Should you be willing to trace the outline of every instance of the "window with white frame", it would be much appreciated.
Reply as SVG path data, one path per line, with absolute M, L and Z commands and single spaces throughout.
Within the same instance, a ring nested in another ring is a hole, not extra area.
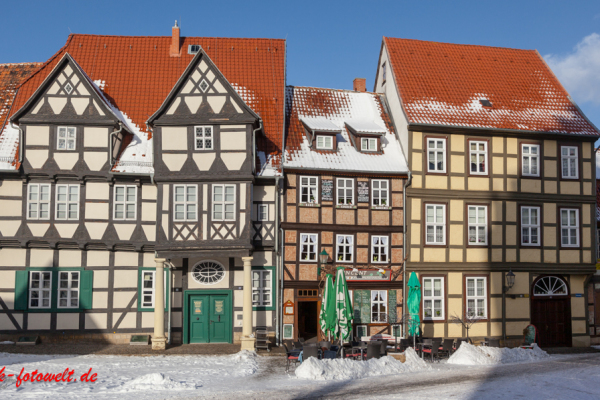
M 318 203 L 318 178 L 310 176 L 301 176 L 300 180 L 301 200 L 300 198 L 301 203 Z
M 445 173 L 446 171 L 446 138 L 427 138 L 428 164 L 428 172 Z
M 257 220 L 260 221 L 268 221 L 269 217 L 268 218 L 269 212 L 269 205 L 267 204 L 258 204 L 257 207 Z
M 426 244 L 437 245 L 445 245 L 446 241 L 446 206 L 441 204 L 427 204 L 425 208 L 426 232 Z
M 561 149 L 562 178 L 567 179 L 578 179 L 578 147 L 574 146 L 562 146 Z
M 387 295 L 387 290 L 371 290 L 371 323 L 387 323 L 388 310 Z
M 561 209 L 561 247 L 579 247 L 579 209 Z
M 371 236 L 371 262 L 376 263 L 386 263 L 389 261 L 388 248 L 388 236 Z
M 424 320 L 443 320 L 445 316 L 444 315 L 444 277 L 425 277 L 423 280 L 423 316 Z
M 28 186 L 28 198 L 27 196 L 28 205 L 27 218 L 33 220 L 38 219 L 45 220 L 49 219 L 50 197 L 50 184 L 40 184 L 30 183 Z
M 235 221 L 235 185 L 213 185 L 213 220 L 218 221 Z
M 29 308 L 51 308 L 51 303 L 52 277 L 52 272 L 36 271 L 30 271 L 29 288 Z
M 540 157 L 539 159 L 540 151 L 540 146 L 533 144 L 522 144 L 522 176 L 532 176 L 536 177 L 540 176 L 539 171 L 540 171 L 539 167 Z
M 272 305 L 272 270 L 252 270 L 252 305 L 255 307 L 268 307 Z
M 468 206 L 468 245 L 487 245 L 487 206 Z
M 213 126 L 195 126 L 195 150 L 213 150 Z
M 79 308 L 80 273 L 77 271 L 60 271 L 58 275 L 59 276 L 58 289 L 58 308 Z
M 336 241 L 337 241 L 336 250 L 337 262 L 353 262 L 353 236 L 349 235 L 337 235 Z
M 316 140 L 317 138 L 317 149 L 326 150 L 332 150 L 333 148 L 333 137 L 329 135 L 317 135 Z
M 521 207 L 521 245 L 526 246 L 540 246 L 540 207 Z
M 389 201 L 389 180 L 372 180 L 372 206 L 389 206 L 390 202 Z
M 354 205 L 354 179 L 337 178 L 337 205 Z
M 141 298 L 142 308 L 155 308 L 155 293 L 156 275 L 156 271 L 144 270 L 141 276 L 142 280 L 141 287 L 141 293 L 142 299 Z M 168 275 L 166 270 L 164 273 L 164 293 L 166 293 L 168 285 L 167 280 Z M 166 305 L 166 296 L 163 296 L 163 306 Z
M 197 185 L 174 185 L 174 210 L 173 221 L 197 221 L 197 209 L 198 205 L 197 196 Z
M 76 127 L 71 127 L 61 126 L 57 128 L 57 150 L 76 150 Z
M 377 140 L 377 138 L 361 138 L 361 151 L 365 151 L 372 152 L 378 151 Z
M 483 175 L 487 174 L 487 141 L 470 141 L 470 173 Z
M 466 277 L 466 314 L 471 318 L 481 318 L 485 319 L 487 316 L 487 277 Z
M 79 185 L 66 185 L 56 185 L 56 220 L 75 220 L 79 219 Z
M 301 261 L 317 261 L 317 252 L 318 238 L 317 234 L 300 234 L 300 257 Z
M 113 216 L 115 220 L 136 220 L 136 207 L 137 187 L 133 185 L 116 185 L 114 188 L 114 214 Z

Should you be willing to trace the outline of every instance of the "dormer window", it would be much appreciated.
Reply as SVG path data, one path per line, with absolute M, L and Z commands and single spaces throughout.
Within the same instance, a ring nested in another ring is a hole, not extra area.
M 194 44 L 188 46 L 188 54 L 193 54 L 191 55 L 197 54 L 200 50 L 200 45 Z
M 361 138 L 361 151 L 368 152 L 374 152 L 378 151 L 378 144 L 377 146 L 378 139 L 376 138 Z
M 330 135 L 317 135 L 316 140 L 316 148 L 319 150 L 333 150 L 333 137 Z

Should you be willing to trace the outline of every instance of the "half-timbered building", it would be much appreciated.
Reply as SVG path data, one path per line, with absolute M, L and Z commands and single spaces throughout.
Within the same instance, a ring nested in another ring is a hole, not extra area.
M 406 222 L 407 272 L 417 271 L 422 285 L 422 332 L 429 337 L 465 337 L 466 330 L 452 319 L 469 317 L 478 321 L 470 330 L 470 336 L 478 338 L 493 337 L 503 339 L 506 344 L 521 342 L 524 328 L 531 324 L 537 326 L 540 346 L 587 346 L 590 342 L 586 289 L 588 280 L 595 271 L 595 193 L 594 142 L 600 134 L 580 110 L 536 51 L 383 38 L 374 91 L 386 94 L 411 169 L 412 179 L 406 191 Z
M 66 45 L 20 86 L 2 134 L 1 192 L 4 210 L 0 216 L 0 270 L 3 306 L 0 312 L 0 335 L 38 334 L 48 338 L 85 336 L 105 340 L 128 341 L 131 335 L 153 333 L 153 347 L 164 347 L 165 340 L 174 343 L 242 342 L 246 348 L 253 347 L 253 326 L 264 326 L 274 332 L 276 324 L 276 204 L 283 122 L 285 45 L 284 40 L 181 37 L 176 25 L 170 37 L 137 37 L 70 35 Z
M 353 91 L 291 86 L 287 88 L 286 132 L 284 157 L 285 189 L 282 213 L 282 224 L 284 241 L 283 280 L 283 338 L 312 340 L 321 336 L 318 321 L 323 284 L 326 274 L 334 274 L 337 267 L 344 268 L 354 307 L 354 337 L 392 336 L 392 323 L 398 322 L 402 314 L 403 280 L 403 195 L 408 169 L 387 104 L 385 96 L 365 92 L 365 79 L 356 79 Z M 321 265 L 319 254 L 324 251 L 327 255 L 327 262 Z

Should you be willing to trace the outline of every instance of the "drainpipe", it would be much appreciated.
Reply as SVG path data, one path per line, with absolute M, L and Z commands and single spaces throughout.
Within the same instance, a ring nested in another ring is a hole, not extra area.
M 109 157 L 110 169 L 108 170 L 112 170 L 113 166 L 113 144 L 112 139 L 115 134 L 121 133 L 124 128 L 122 123 L 120 121 L 119 124 L 119 129 L 116 131 L 111 132 L 109 136 Z
M 255 160 L 256 154 L 255 156 L 256 148 L 256 135 L 257 131 L 262 130 L 263 126 L 263 124 L 262 119 L 259 119 L 259 127 L 253 130 L 252 139 L 252 171 L 254 175 L 256 171 L 256 158 Z
M 18 129 L 19 131 L 19 163 L 22 163 L 23 159 L 23 150 L 24 146 L 23 141 L 23 132 L 22 128 L 19 127 L 21 126 L 14 126 L 13 121 L 10 121 L 10 124 L 13 129 Z
M 276 177 L 275 180 L 276 186 L 275 209 L 275 219 L 274 223 L 276 224 L 275 229 L 275 248 L 276 264 L 276 268 L 279 264 L 279 254 L 278 250 L 279 236 L 278 216 L 279 212 L 279 177 Z M 280 336 L 280 329 L 279 322 L 280 324 L 279 315 L 279 310 L 281 307 L 281 298 L 278 299 L 280 300 L 276 302 L 276 340 L 277 346 L 280 346 L 281 341 Z
M 165 263 L 169 265 L 169 274 L 168 297 L 169 301 L 168 312 L 168 344 L 171 345 L 172 343 L 171 325 L 172 315 L 172 303 L 173 299 L 172 296 L 173 276 L 174 265 L 169 261 Z
M 408 171 L 408 178 L 404 186 L 403 191 L 403 249 L 404 262 L 403 269 L 403 303 L 402 322 L 406 321 L 405 317 L 406 315 L 406 303 L 407 299 L 406 288 L 406 268 L 408 256 L 406 250 L 407 252 L 406 239 L 406 200 L 406 191 L 407 187 L 411 185 L 412 179 L 412 175 L 410 171 Z M 402 337 L 405 338 L 407 337 L 406 332 L 406 328 L 403 323 L 403 333 Z

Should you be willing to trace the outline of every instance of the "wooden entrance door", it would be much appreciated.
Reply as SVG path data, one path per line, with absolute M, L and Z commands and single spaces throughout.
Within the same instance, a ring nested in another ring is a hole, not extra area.
M 227 294 L 219 294 L 217 295 L 191 295 L 189 298 L 189 343 L 215 343 L 224 342 L 226 343 L 230 341 L 232 320 L 230 298 Z
M 532 301 L 531 323 L 537 328 L 539 335 L 539 345 L 542 347 L 558 347 L 571 346 L 571 329 L 570 306 L 570 298 L 566 296 L 557 298 L 534 298 Z

